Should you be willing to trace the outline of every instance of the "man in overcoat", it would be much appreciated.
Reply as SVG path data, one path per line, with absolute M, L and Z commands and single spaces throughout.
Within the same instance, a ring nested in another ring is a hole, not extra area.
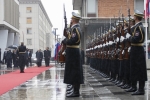
M 24 69 L 26 62 L 26 47 L 22 41 L 21 44 L 18 48 L 19 60 L 20 73 L 24 73 Z
M 39 49 L 36 53 L 37 62 L 37 66 L 40 67 L 42 64 L 41 65 L 43 57 L 43 52 L 42 54 L 41 49 Z
M 134 14 L 134 18 L 135 22 L 136 23 L 134 27 L 135 27 L 132 34 L 128 34 L 127 32 L 126 37 L 127 39 L 128 37 L 131 43 L 130 60 L 130 69 L 131 67 L 130 71 L 131 71 L 130 75 L 130 79 L 132 82 L 133 87 L 132 88 L 133 91 L 132 95 L 144 95 L 145 93 L 144 89 L 145 85 L 145 81 L 147 81 L 147 75 L 146 60 L 144 51 L 143 44 L 145 40 L 145 33 L 144 28 L 142 22 L 141 22 L 144 15 L 143 13 L 137 10 L 136 10 Z M 137 88 L 137 82 L 139 82 L 139 88 Z
M 49 66 L 50 58 L 51 54 L 50 56 L 50 51 L 48 47 L 47 47 L 45 51 L 44 49 L 44 53 L 45 65 L 47 68 Z
M 75 13 L 72 13 L 73 17 L 72 15 L 71 24 L 72 22 L 71 30 L 68 34 L 66 40 L 66 59 L 64 79 L 64 83 L 72 85 L 73 88 L 69 91 L 71 92 L 67 92 L 67 97 L 79 97 L 80 95 L 79 91 L 80 87 L 80 83 L 81 84 L 85 83 L 83 81 L 83 69 L 81 65 L 81 53 L 79 48 L 81 36 L 81 31 L 79 23 L 80 17 L 80 16 Z

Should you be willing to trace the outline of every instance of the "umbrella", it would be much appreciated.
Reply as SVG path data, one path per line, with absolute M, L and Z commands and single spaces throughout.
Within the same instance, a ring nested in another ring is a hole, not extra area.
M 11 45 L 6 48 L 14 49 L 17 49 L 19 47 L 15 45 Z

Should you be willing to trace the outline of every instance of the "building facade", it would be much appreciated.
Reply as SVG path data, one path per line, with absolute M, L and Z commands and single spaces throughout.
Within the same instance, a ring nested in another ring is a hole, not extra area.
M 97 33 L 103 32 L 107 30 L 109 30 L 110 27 L 114 26 L 114 22 L 118 20 L 120 16 L 120 19 L 122 19 L 122 13 L 124 17 L 127 17 L 128 15 L 128 8 L 130 8 L 130 15 L 132 15 L 134 14 L 134 10 L 136 9 L 142 12 L 144 11 L 144 0 L 73 0 L 73 10 L 79 10 L 80 14 L 82 18 L 82 21 L 81 19 L 80 23 L 82 30 L 83 33 L 82 38 L 81 47 L 84 47 L 85 50 L 86 46 L 85 43 L 86 45 L 89 41 L 90 43 L 91 38 L 88 37 L 94 37 L 94 34 Z M 127 2 L 128 1 L 130 2 Z
M 0 46 L 2 54 L 1 53 L 1 58 L 3 57 L 3 53 L 6 47 L 7 48 L 9 46 L 13 45 L 17 45 L 18 47 L 19 43 L 19 4 L 18 0 L 0 0 Z
M 23 41 L 27 47 L 28 48 L 32 50 L 34 54 L 38 49 L 44 50 L 47 47 L 51 48 L 49 49 L 54 49 L 51 47 L 54 47 L 54 35 L 52 33 L 52 28 L 53 26 L 49 18 L 41 1 L 42 0 L 19 0 L 20 6 L 19 4 L 20 19 L 19 21 L 20 25 L 19 29 L 20 33 L 20 42 Z

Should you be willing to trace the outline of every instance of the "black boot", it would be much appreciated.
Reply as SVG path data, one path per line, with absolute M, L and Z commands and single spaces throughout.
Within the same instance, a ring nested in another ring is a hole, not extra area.
M 137 81 L 133 82 L 132 81 L 132 85 L 130 89 L 124 90 L 127 92 L 133 92 L 137 91 Z
M 134 95 L 144 95 L 145 93 L 144 86 L 145 88 L 145 81 L 139 81 L 139 89 L 135 92 L 131 94 Z

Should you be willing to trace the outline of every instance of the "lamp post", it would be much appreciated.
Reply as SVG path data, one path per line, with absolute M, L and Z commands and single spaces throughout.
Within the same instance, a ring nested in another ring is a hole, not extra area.
M 57 56 L 57 64 L 58 62 L 58 47 L 56 48 Z M 58 36 L 60 35 L 56 35 L 57 37 L 57 44 L 58 42 Z
M 61 38 L 58 38 L 59 43 L 61 43 L 61 40 L 60 42 Z
M 55 36 L 55 46 L 56 44 L 56 30 L 58 30 L 58 28 L 53 28 Z M 56 59 L 55 61 L 55 66 L 56 64 Z M 57 52 L 56 50 L 55 54 Z

